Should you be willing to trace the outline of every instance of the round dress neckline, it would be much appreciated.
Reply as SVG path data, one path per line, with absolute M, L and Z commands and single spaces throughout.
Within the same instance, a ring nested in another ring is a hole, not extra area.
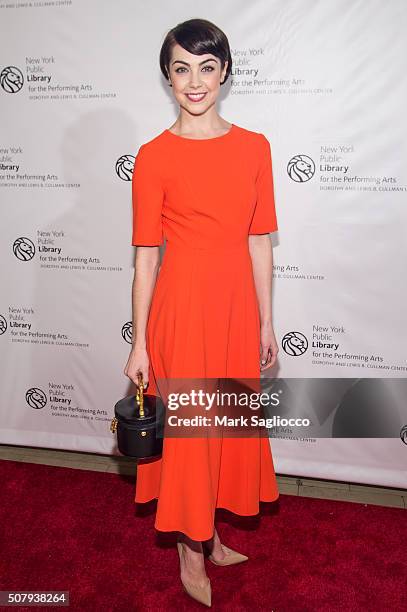
M 235 131 L 236 127 L 235 123 L 231 123 L 231 127 L 229 128 L 228 132 L 219 136 L 208 138 L 191 138 L 178 135 L 171 132 L 168 128 L 164 130 L 164 133 L 168 133 L 168 134 L 176 139 L 180 140 L 184 140 L 190 142 L 208 142 L 208 141 L 224 139 L 231 135 Z

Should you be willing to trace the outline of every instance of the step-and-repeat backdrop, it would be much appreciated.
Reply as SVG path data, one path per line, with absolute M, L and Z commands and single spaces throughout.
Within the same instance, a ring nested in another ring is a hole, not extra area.
M 235 1 L 196 3 L 180 0 L 175 4 L 126 0 L 72 0 L 17 2 L 1 0 L 0 133 L 1 260 L 0 335 L 1 367 L 0 403 L 1 443 L 117 454 L 115 439 L 109 428 L 115 402 L 134 390 L 123 372 L 131 348 L 131 295 L 135 250 L 131 245 L 131 178 L 138 147 L 172 124 L 178 111 L 170 89 L 159 71 L 158 54 L 166 32 L 180 22 L 197 16 L 212 20 L 228 34 L 233 56 L 233 74 L 222 90 L 218 110 L 226 120 L 266 135 L 271 143 L 279 231 L 273 235 L 274 255 L 273 310 L 275 331 L 281 348 L 275 372 L 286 393 L 286 411 L 309 417 L 332 432 L 321 437 L 293 435 L 289 427 L 276 428 L 271 443 L 277 472 L 402 487 L 407 486 L 406 329 L 406 144 L 407 140 L 405 67 L 407 6 L 403 0 L 358 2 L 351 0 Z

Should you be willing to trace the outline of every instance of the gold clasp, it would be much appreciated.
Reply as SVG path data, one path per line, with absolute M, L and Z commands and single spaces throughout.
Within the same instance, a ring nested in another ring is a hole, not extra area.
M 116 417 L 114 417 L 111 422 L 110 427 L 110 431 L 113 433 L 117 432 L 118 420 Z
M 136 401 L 137 405 L 139 408 L 139 413 L 140 417 L 144 417 L 145 416 L 144 411 L 144 396 L 143 379 L 142 372 L 138 372 L 138 384 L 136 394 Z

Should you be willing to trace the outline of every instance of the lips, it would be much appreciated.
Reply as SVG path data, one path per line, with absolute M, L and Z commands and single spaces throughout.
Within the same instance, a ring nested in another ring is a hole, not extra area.
M 185 94 L 188 99 L 189 100 L 193 102 L 198 102 L 202 101 L 205 96 L 206 96 L 206 92 L 202 92 L 204 93 L 194 94 L 191 93 Z

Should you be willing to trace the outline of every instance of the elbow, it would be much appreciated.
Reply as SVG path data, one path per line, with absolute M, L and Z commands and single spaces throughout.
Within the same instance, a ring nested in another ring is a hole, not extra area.
M 263 249 L 268 247 L 271 242 L 270 233 L 264 233 L 262 234 L 249 234 L 248 238 L 249 248 L 254 250 Z
M 160 246 L 138 246 L 136 252 L 136 258 L 135 267 L 136 271 L 141 268 L 148 270 L 155 270 L 159 268 L 160 264 Z

